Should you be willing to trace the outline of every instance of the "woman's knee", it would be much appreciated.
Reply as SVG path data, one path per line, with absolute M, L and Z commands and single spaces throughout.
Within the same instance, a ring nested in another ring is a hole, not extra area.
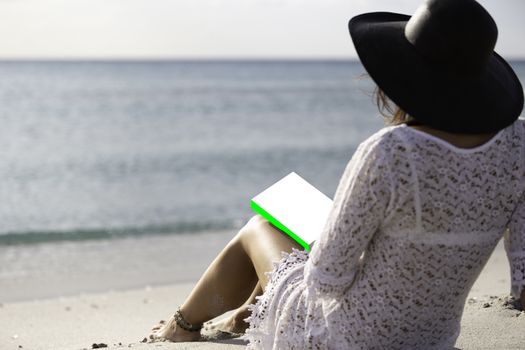
M 253 235 L 261 231 L 264 225 L 268 225 L 268 221 L 258 213 L 250 218 L 246 224 L 239 230 L 238 234 L 238 238 L 242 241 L 250 240 L 253 239 Z
M 268 223 L 268 220 L 263 217 L 263 216 L 259 214 L 254 214 L 249 220 L 247 224 L 256 225 L 265 224 L 263 223 Z

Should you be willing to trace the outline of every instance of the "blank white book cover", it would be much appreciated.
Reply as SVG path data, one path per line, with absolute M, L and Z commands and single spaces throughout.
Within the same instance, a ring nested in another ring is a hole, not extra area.
M 292 172 L 253 198 L 251 202 L 252 208 L 276 226 L 287 233 L 295 239 L 304 247 L 310 251 L 310 244 L 318 238 L 324 228 L 333 204 L 332 200 L 297 174 Z

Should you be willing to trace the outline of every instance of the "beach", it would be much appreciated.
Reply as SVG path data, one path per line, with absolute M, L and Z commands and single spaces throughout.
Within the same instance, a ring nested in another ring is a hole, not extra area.
M 167 318 L 185 298 L 208 263 L 212 261 L 218 250 L 233 236 L 232 232 L 209 233 L 152 237 L 132 242 L 113 242 L 107 252 L 99 252 L 97 259 L 107 259 L 114 254 L 131 255 L 143 252 L 136 257 L 147 262 L 146 255 L 156 253 L 157 260 L 162 260 L 165 267 L 150 272 L 149 265 L 142 269 L 134 265 L 135 279 L 141 274 L 148 285 L 140 287 L 120 284 L 120 288 L 104 291 L 104 279 L 109 278 L 110 273 L 94 276 L 86 274 L 86 279 L 95 284 L 90 293 L 73 291 L 70 284 L 77 283 L 78 277 L 63 275 L 50 282 L 59 283 L 57 290 L 70 291 L 69 295 L 58 297 L 35 297 L 39 295 L 48 296 L 52 294 L 50 287 L 41 289 L 41 280 L 30 277 L 24 282 L 20 279 L 15 286 L 2 285 L 3 300 L 0 309 L 0 350 L 25 349 L 38 350 L 42 349 L 70 350 L 91 349 L 94 344 L 106 344 L 108 348 L 161 349 L 243 349 L 246 343 L 242 339 L 210 343 L 141 343 L 149 330 L 157 321 Z M 525 313 L 511 308 L 506 303 L 509 287 L 509 268 L 501 241 L 472 289 L 465 307 L 461 334 L 455 348 L 467 350 L 482 349 L 525 349 Z M 8 298 L 14 300 L 17 296 L 4 294 L 6 290 L 20 289 L 22 285 L 25 295 L 22 301 L 4 301 Z M 116 270 L 112 272 L 116 280 L 123 279 Z M 122 273 L 130 278 L 130 272 L 123 269 Z M 161 275 L 167 275 L 166 280 L 161 279 Z M 131 262 L 124 261 L 123 266 Z M 31 293 L 33 298 L 27 299 Z M 129 251 L 123 252 L 124 247 Z
M 359 62 L 343 60 L 151 61 L 0 61 L 0 122 L 0 199 L 0 350 L 21 349 L 81 350 L 104 344 L 111 348 L 162 349 L 232 349 L 245 347 L 242 340 L 220 343 L 171 344 L 165 343 L 145 344 L 141 342 L 155 323 L 172 315 L 215 256 L 252 214 L 250 198 L 293 171 L 332 198 L 342 173 L 359 144 L 385 125 L 370 96 L 374 86 Z M 465 307 L 462 332 L 457 345 L 458 349 L 525 349 L 525 314 L 509 308 L 504 299 L 510 290 L 508 263 L 501 243 L 473 288 Z M 510 62 L 523 82 L 525 75 L 525 61 Z

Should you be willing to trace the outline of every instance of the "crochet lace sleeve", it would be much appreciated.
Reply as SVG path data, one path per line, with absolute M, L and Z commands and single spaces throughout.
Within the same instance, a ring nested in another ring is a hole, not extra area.
M 514 297 L 519 299 L 521 292 L 525 286 L 525 201 L 523 195 L 520 201 L 510 220 L 508 230 L 504 237 L 505 248 L 510 265 L 511 275 L 511 293 Z
M 392 186 L 389 177 L 389 161 L 380 143 L 373 144 L 366 142 L 360 145 L 347 166 L 337 188 L 332 209 L 319 240 L 314 243 L 308 261 L 305 266 L 305 281 L 310 292 L 316 295 L 335 296 L 342 294 L 352 283 L 359 268 L 360 257 L 378 229 L 391 197 Z

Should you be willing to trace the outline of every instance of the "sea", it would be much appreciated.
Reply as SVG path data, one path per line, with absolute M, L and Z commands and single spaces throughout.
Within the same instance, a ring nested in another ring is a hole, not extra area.
M 33 278 L 42 266 L 61 265 L 59 249 L 91 245 L 116 246 L 135 237 L 145 244 L 145 239 L 183 235 L 195 235 L 238 230 L 253 214 L 250 199 L 279 179 L 294 171 L 332 198 L 345 166 L 360 142 L 385 125 L 372 100 L 374 85 L 359 62 L 348 60 L 312 60 L 256 61 L 229 60 L 222 61 L 0 61 L 0 286 L 21 277 Z M 43 260 L 34 266 L 33 276 L 25 260 L 43 251 Z M 513 61 L 512 66 L 525 83 L 525 62 Z M 12 296 L 3 296 L 0 288 L 0 299 L 17 299 Z

